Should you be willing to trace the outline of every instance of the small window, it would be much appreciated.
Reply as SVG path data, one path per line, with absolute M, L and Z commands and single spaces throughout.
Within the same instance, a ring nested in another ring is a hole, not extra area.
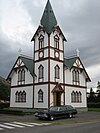
M 18 73 L 18 82 L 21 82 L 21 70 L 19 70 Z
M 79 92 L 79 103 L 83 102 L 82 101 L 82 94 L 83 93 Z
M 58 35 L 55 35 L 54 38 L 54 47 L 57 49 L 59 49 L 59 39 Z
M 24 90 L 22 93 L 22 102 L 26 102 L 26 92 Z
M 43 79 L 44 77 L 44 68 L 41 64 L 38 69 L 39 69 L 39 79 Z
M 15 102 L 18 102 L 18 90 L 15 94 Z
M 22 81 L 25 81 L 25 70 L 23 68 L 22 73 Z
M 57 64 L 55 67 L 55 78 L 58 79 L 60 78 L 60 68 Z
M 40 89 L 38 92 L 38 102 L 43 102 L 43 91 Z
M 21 101 L 22 97 L 21 99 L 22 95 L 22 93 L 21 90 L 18 94 L 18 102 L 22 102 Z
M 42 49 L 44 46 L 44 36 L 42 35 L 40 35 L 39 40 L 39 49 Z

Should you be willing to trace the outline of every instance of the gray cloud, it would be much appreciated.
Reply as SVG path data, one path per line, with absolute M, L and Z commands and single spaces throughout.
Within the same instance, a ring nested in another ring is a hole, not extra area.
M 90 67 L 96 64 L 100 64 L 100 43 L 99 45 L 100 39 L 100 0 L 95 0 L 97 1 L 91 0 L 64 0 L 50 0 L 56 17 L 57 18 L 58 24 L 61 28 L 68 41 L 65 45 L 65 56 L 71 56 L 76 54 L 76 49 L 79 48 L 80 52 L 80 56 L 84 63 L 86 67 Z M 1 20 L 0 23 L 0 51 L 1 49 L 0 56 L 0 75 L 5 77 L 6 75 L 7 77 L 8 72 L 11 68 L 11 67 L 14 63 L 18 53 L 18 49 L 21 47 L 23 50 L 25 54 L 32 55 L 32 50 L 33 48 L 32 43 L 30 43 L 31 38 L 35 32 L 35 29 L 33 32 L 31 29 L 30 34 L 28 30 L 27 33 L 23 34 L 22 37 L 25 38 L 29 39 L 29 41 L 23 43 L 18 41 L 14 42 L 3 33 L 1 25 Z M 18 5 L 23 9 L 23 13 L 27 13 L 29 18 L 31 19 L 30 22 L 33 27 L 33 29 L 38 27 L 41 18 L 43 13 L 46 2 L 46 0 L 41 0 L 43 1 L 37 0 L 19 0 L 20 4 Z M 100 76 L 96 78 L 92 80 L 100 80 Z M 4 14 L 0 14 L 1 17 Z

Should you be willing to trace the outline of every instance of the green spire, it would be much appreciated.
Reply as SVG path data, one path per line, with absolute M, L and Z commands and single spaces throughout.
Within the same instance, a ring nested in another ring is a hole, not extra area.
M 41 25 L 43 26 L 47 33 L 51 33 L 53 29 L 53 27 L 57 25 L 57 21 L 55 17 L 54 13 L 52 9 L 52 7 L 49 0 L 48 0 L 43 14 L 41 21 Z

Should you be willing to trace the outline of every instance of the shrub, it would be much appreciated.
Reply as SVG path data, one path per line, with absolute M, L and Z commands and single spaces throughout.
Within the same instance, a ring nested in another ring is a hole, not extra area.
M 19 110 L 12 110 L 6 109 L 2 109 L 1 108 L 0 113 L 7 114 L 20 115 L 24 115 L 23 111 Z
M 100 108 L 100 102 L 98 103 L 89 103 L 87 104 L 88 108 Z
M 9 103 L 0 103 L 0 109 L 7 108 L 9 107 Z

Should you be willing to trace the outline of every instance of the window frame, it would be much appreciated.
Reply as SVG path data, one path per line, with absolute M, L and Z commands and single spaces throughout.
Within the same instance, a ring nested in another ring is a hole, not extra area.
M 78 85 L 80 84 L 79 71 L 80 70 L 74 69 L 73 68 L 72 75 L 73 80 L 72 78 L 73 81 L 73 84 Z
M 39 103 L 43 103 L 44 93 L 41 88 L 38 92 L 38 101 Z
M 74 103 L 82 103 L 82 93 L 79 91 L 80 92 L 76 91 L 77 92 L 73 91 L 72 90 L 71 97 L 71 102 Z
M 25 84 L 25 68 L 21 69 L 19 69 L 18 72 L 18 83 L 17 81 L 18 85 Z
M 60 69 L 59 65 L 56 65 L 55 68 L 55 79 L 60 79 Z
M 39 50 L 43 48 L 44 46 L 44 36 L 42 35 L 41 34 L 38 40 L 39 40 Z
M 57 49 L 59 49 L 59 38 L 57 34 L 54 36 L 54 47 Z
M 44 68 L 41 64 L 38 68 L 38 74 L 39 72 L 38 77 L 39 79 L 43 79 L 44 77 Z

